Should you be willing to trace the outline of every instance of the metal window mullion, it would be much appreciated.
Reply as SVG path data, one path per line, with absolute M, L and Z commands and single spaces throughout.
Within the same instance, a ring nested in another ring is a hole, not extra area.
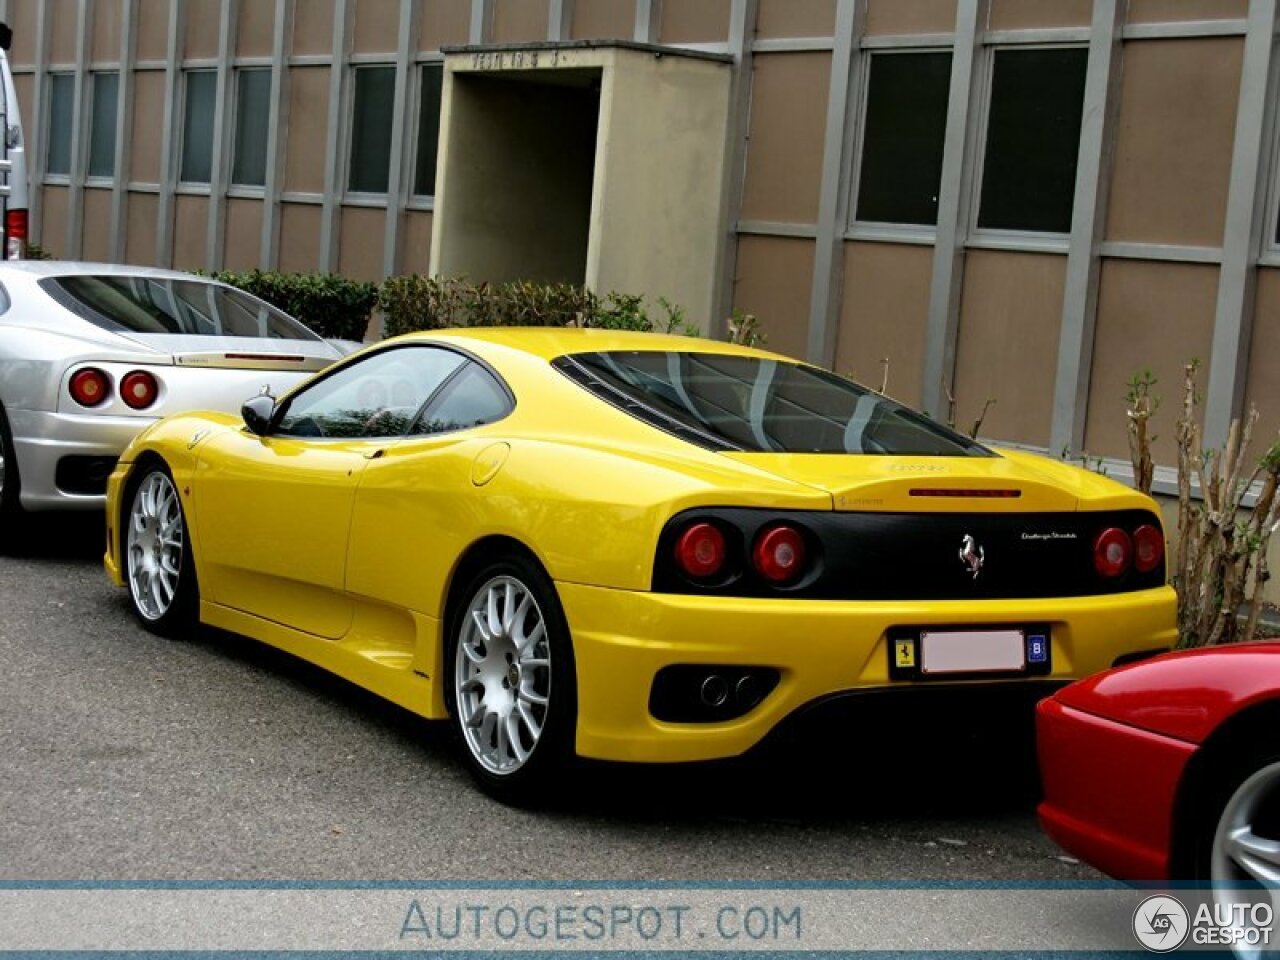
M 326 138 L 325 192 L 322 213 L 319 259 L 320 272 L 334 272 L 338 266 L 341 200 L 345 192 L 343 179 L 347 166 L 346 155 L 350 140 L 350 125 L 346 117 L 347 94 L 353 8 L 352 0 L 334 0 L 334 18 L 329 95 L 328 124 Z
M 723 215 L 718 276 L 712 299 L 712 315 L 705 319 L 712 336 L 725 336 L 727 320 L 733 304 L 737 262 L 737 224 L 741 216 L 750 121 L 753 80 L 753 57 L 752 50 L 759 0 L 733 0 L 729 30 L 729 51 L 734 60 L 726 152 L 727 165 L 721 204 Z
M 36 24 L 35 51 L 35 71 L 33 87 L 32 117 L 28 119 L 28 129 L 25 137 L 30 179 L 29 214 L 29 239 L 35 243 L 41 243 L 43 238 L 42 217 L 47 159 L 49 123 L 46 115 L 49 96 L 48 53 L 52 0 L 39 0 Z
M 1263 245 L 1263 227 L 1269 222 L 1265 205 L 1269 195 L 1264 178 L 1265 147 L 1271 142 L 1270 129 L 1275 120 L 1267 104 L 1276 89 L 1276 60 L 1277 0 L 1250 0 L 1228 196 L 1222 262 L 1219 279 L 1205 408 L 1204 443 L 1213 449 L 1226 442 L 1232 420 L 1241 415 L 1247 379 L 1254 307 L 1257 264 Z
M 72 116 L 70 171 L 65 256 L 69 259 L 81 259 L 83 245 L 83 210 L 89 140 L 88 133 L 91 111 L 88 107 L 90 99 L 88 67 L 93 24 L 91 0 L 78 0 L 76 30 L 75 77 Z
M 469 35 L 469 44 L 485 44 L 491 42 L 493 33 L 493 23 L 494 17 L 493 0 L 471 0 L 471 9 Z
M 574 11 L 574 0 L 549 0 L 547 40 L 553 42 L 570 40 Z
M 420 18 L 419 12 L 420 4 L 414 0 L 401 0 L 398 44 L 395 67 L 396 73 L 387 200 L 387 213 L 384 236 L 383 276 L 398 274 L 400 262 L 400 236 L 411 186 L 413 164 L 408 161 L 413 142 L 405 133 L 413 129 L 411 110 L 413 105 L 412 88 L 413 72 L 417 69 L 414 64 L 414 53 L 417 49 Z
M 977 82 L 983 28 L 987 22 L 988 0 L 959 0 L 957 14 L 938 210 L 938 217 L 927 321 L 922 387 L 923 410 L 936 416 L 942 413 L 943 397 L 953 382 L 963 273 L 964 243 L 968 228 L 973 197 L 973 152 L 981 117 L 981 84 Z
M 835 45 L 832 57 L 824 142 L 818 219 L 808 327 L 807 356 L 810 361 L 828 367 L 834 367 L 843 276 L 843 237 L 848 220 L 848 208 L 853 165 L 852 159 L 860 96 L 859 83 L 864 74 L 861 68 L 860 40 L 865 28 L 866 0 L 837 0 Z
M 1065 280 L 1050 435 L 1050 450 L 1078 455 L 1084 450 L 1084 436 L 1092 369 L 1102 243 L 1105 226 L 1121 78 L 1122 37 L 1128 0 L 1094 0 L 1083 102 L 1082 121 Z
M 218 60 L 216 74 L 211 175 L 206 242 L 205 269 L 211 273 L 221 268 L 224 259 L 227 194 L 230 176 L 232 141 L 233 94 L 236 75 L 231 65 L 234 57 L 239 0 L 222 0 L 220 9 Z
M 113 161 L 113 181 L 110 217 L 111 243 L 111 260 L 122 263 L 127 255 L 127 222 L 128 184 L 130 179 L 132 151 L 132 128 L 134 112 L 135 91 L 136 31 L 138 0 L 122 0 L 122 18 L 120 43 L 118 96 L 116 116 L 116 137 Z
M 659 42 L 662 5 L 662 0 L 636 0 L 634 34 L 635 42 L 653 44 Z
M 175 198 L 180 154 L 181 117 L 185 114 L 185 105 L 180 102 L 181 78 L 180 64 L 185 35 L 186 5 L 183 0 L 170 0 L 165 72 L 166 77 L 157 219 L 155 262 L 161 266 L 172 266 L 174 255 Z
M 281 204 L 286 169 L 285 164 L 288 145 L 289 90 L 290 70 L 287 64 L 288 48 L 295 8 L 295 0 L 276 0 L 272 55 L 272 84 L 270 97 L 267 148 L 267 155 L 259 264 L 264 269 L 275 269 L 279 260 Z

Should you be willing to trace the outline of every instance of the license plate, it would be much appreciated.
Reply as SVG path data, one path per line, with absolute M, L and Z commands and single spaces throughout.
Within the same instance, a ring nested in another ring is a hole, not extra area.
M 924 675 L 1024 671 L 1026 667 L 1026 644 L 1024 630 L 972 630 L 968 631 L 925 631 L 921 633 L 921 670 Z

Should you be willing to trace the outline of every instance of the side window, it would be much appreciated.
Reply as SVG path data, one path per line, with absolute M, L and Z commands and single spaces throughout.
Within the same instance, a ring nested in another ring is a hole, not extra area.
M 418 417 L 425 404 L 467 360 L 452 351 L 428 347 L 399 347 L 382 351 L 357 361 L 316 383 L 293 398 L 276 430 L 279 435 L 318 438 L 389 438 L 403 436 Z
M 506 392 L 493 376 L 477 363 L 468 361 L 466 367 L 450 380 L 414 424 L 411 435 L 429 435 L 477 427 L 500 419 L 510 412 L 511 404 Z

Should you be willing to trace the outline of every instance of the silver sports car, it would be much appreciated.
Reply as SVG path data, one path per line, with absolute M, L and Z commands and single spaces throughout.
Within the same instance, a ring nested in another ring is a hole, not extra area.
M 245 399 L 266 388 L 278 394 L 312 371 L 321 370 L 344 353 L 289 316 L 243 291 L 195 275 L 145 268 L 69 262 L 11 261 L 0 264 L 0 541 L 8 520 L 22 510 L 102 508 L 108 477 L 121 451 L 140 430 L 163 415 L 198 409 L 238 410 Z

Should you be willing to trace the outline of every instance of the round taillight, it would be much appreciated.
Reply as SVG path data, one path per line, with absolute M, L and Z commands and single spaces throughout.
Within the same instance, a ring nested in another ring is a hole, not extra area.
M 144 371 L 132 371 L 122 378 L 120 384 L 120 393 L 123 400 L 128 406 L 136 410 L 141 410 L 151 406 L 157 399 L 159 390 L 157 380 L 151 373 Z
M 1105 530 L 1099 535 L 1094 544 L 1094 565 L 1099 575 L 1106 578 L 1119 577 L 1127 571 L 1133 559 L 1133 544 L 1131 538 L 1125 531 L 1113 527 Z
M 774 584 L 783 584 L 797 579 L 805 569 L 806 551 L 804 538 L 798 530 L 790 526 L 780 525 L 766 529 L 757 539 L 752 554 L 754 567 L 761 576 Z
M 715 525 L 707 522 L 695 522 L 680 535 L 675 548 L 676 561 L 683 573 L 694 579 L 705 579 L 713 576 L 721 570 L 726 560 L 726 545 L 724 536 Z
M 71 376 L 69 383 L 69 391 L 73 400 L 80 405 L 86 407 L 98 406 L 108 398 L 110 390 L 110 382 L 106 374 L 96 368 L 83 368 Z
M 1163 560 L 1165 547 L 1164 537 L 1160 529 L 1153 525 L 1148 524 L 1138 527 L 1133 533 L 1134 555 L 1134 565 L 1136 570 L 1141 573 L 1149 573 L 1157 569 Z

